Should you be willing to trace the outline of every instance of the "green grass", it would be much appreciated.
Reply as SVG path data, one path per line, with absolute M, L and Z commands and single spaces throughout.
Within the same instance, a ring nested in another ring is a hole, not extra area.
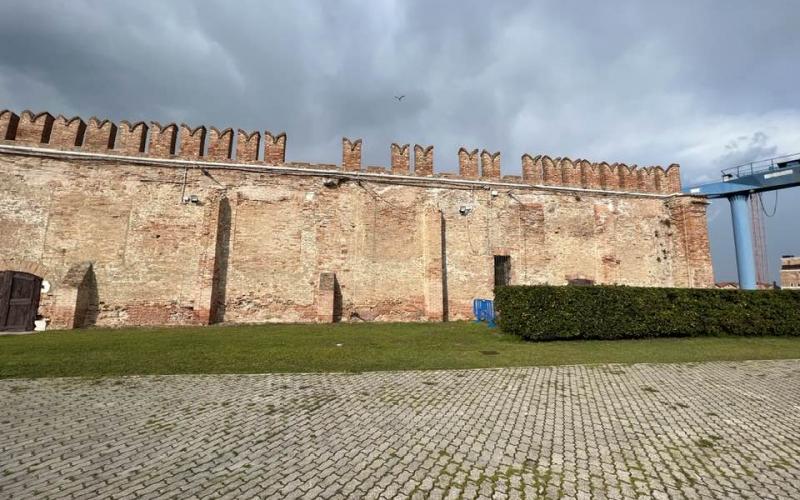
M 0 378 L 21 377 L 90 376 L 147 374 L 299 372 L 352 372 L 394 370 L 458 369 L 492 367 L 602 363 L 675 362 L 693 362 L 715 360 L 774 359 L 800 358 L 800 337 L 728 337 L 599 341 L 562 341 L 535 343 L 523 341 L 482 325 L 462 322 L 446 323 L 394 324 L 279 325 L 113 329 L 98 329 L 37 333 L 32 335 L 0 337 Z

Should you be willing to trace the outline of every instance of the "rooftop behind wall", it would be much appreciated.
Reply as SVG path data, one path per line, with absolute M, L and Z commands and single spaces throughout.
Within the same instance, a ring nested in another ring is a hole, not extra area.
M 0 141 L 42 148 L 156 158 L 272 165 L 285 165 L 286 133 L 273 134 L 270 130 L 249 132 L 239 129 L 234 140 L 233 129 L 218 129 L 214 127 L 151 123 L 130 123 L 124 120 L 119 124 L 93 117 L 85 121 L 78 117 L 68 118 L 44 112 L 36 114 L 26 110 L 18 114 L 4 109 L 0 114 Z M 529 184 L 640 193 L 669 194 L 681 193 L 680 168 L 676 163 L 665 169 L 659 166 L 642 167 L 620 163 L 592 162 L 587 160 L 524 154 L 521 158 L 522 176 L 501 176 L 501 152 L 470 150 L 462 146 L 457 153 L 460 174 L 434 173 L 434 146 L 414 145 L 414 169 L 410 164 L 409 145 L 391 144 L 391 168 L 367 167 L 366 171 L 418 177 L 443 177 L 492 182 L 521 182 Z M 342 169 L 346 171 L 360 171 L 364 168 L 361 163 L 362 140 L 342 138 Z

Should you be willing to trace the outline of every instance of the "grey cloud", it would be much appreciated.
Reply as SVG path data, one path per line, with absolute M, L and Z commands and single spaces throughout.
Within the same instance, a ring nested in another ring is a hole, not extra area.
M 88 0 L 30 2 L 10 0 L 0 4 L 0 107 L 44 109 L 57 113 L 105 116 L 114 119 L 148 119 L 288 132 L 288 159 L 325 162 L 339 162 L 341 136 L 364 138 L 364 163 L 387 164 L 391 141 L 436 145 L 437 169 L 456 169 L 456 151 L 460 145 L 503 151 L 503 172 L 519 173 L 519 156 L 526 152 L 643 164 L 682 163 L 685 183 L 718 177 L 718 169 L 754 157 L 800 151 L 800 112 L 796 97 L 799 2 L 775 0 L 765 4 L 734 0 L 720 4 L 709 2 L 558 2 L 398 1 L 376 2 L 283 2 L 250 0 L 233 3 L 182 0 L 111 3 Z M 725 244 L 727 229 L 722 215 L 710 224 L 719 276 L 730 275 L 731 245 Z M 799 198 L 796 190 L 782 194 L 777 220 L 792 225 L 787 209 Z M 800 253 L 800 235 L 775 243 L 783 253 Z M 392 99 L 397 92 L 408 95 L 401 104 Z M 766 139 L 752 141 L 760 131 Z
M 778 148 L 775 144 L 769 144 L 769 137 L 763 131 L 759 131 L 750 136 L 740 136 L 730 141 L 725 147 L 725 153 L 717 159 L 714 163 L 723 168 L 738 166 L 776 156 Z

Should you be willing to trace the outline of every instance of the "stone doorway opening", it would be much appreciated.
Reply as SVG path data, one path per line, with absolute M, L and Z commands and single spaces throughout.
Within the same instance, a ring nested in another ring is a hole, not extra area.
M 510 285 L 511 271 L 511 260 L 509 255 L 494 255 L 494 287 Z

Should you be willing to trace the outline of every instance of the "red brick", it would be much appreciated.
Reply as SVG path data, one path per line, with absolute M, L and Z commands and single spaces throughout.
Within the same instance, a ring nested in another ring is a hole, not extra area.
M 342 168 L 346 171 L 361 171 L 361 166 L 362 139 L 359 139 L 352 141 L 347 138 L 342 138 Z

